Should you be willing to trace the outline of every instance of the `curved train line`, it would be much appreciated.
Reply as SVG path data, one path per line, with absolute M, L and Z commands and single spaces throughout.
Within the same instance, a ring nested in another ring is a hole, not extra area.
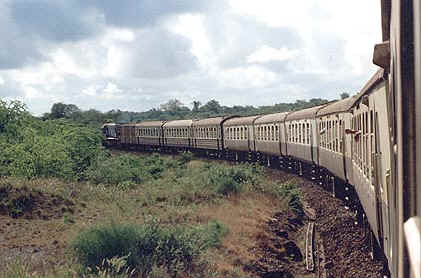
M 157 121 L 123 124 L 104 124 L 103 129 L 108 144 L 138 149 L 182 151 L 187 150 L 198 153 L 241 161 L 264 161 L 269 164 L 295 169 L 301 175 L 308 175 L 323 182 L 336 195 L 346 200 L 361 222 L 367 222 L 372 229 L 369 233 L 373 248 L 376 244 L 382 251 L 388 263 L 391 278 L 410 277 L 421 278 L 421 174 L 421 110 L 416 108 L 421 106 L 421 2 L 417 0 L 381 0 L 382 30 L 383 42 L 375 46 L 373 62 L 381 68 L 355 96 L 320 106 L 292 112 L 244 117 L 233 116 L 219 117 L 199 120 Z

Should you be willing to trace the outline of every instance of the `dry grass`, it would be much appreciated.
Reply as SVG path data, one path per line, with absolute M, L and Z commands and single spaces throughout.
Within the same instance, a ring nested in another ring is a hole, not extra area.
M 206 277 L 249 277 L 243 269 L 249 262 L 256 259 L 251 251 L 255 245 L 256 239 L 264 230 L 265 223 L 277 212 L 288 208 L 288 204 L 274 193 L 279 184 L 268 176 L 260 180 L 256 190 L 250 187 L 242 193 L 226 196 L 218 196 L 206 189 L 198 189 L 197 185 L 201 180 L 206 162 L 194 160 L 188 164 L 186 169 L 169 169 L 159 180 L 151 180 L 130 190 L 119 190 L 114 187 L 95 185 L 87 182 L 79 183 L 68 183 L 55 179 L 44 179 L 26 180 L 7 178 L 15 187 L 26 186 L 48 193 L 54 193 L 72 201 L 75 205 L 74 213 L 55 219 L 42 220 L 12 219 L 8 216 L 0 215 L 0 238 L 3 242 L 0 246 L 0 272 L 9 273 L 0 277 L 21 277 L 5 271 L 6 263 L 15 268 L 17 259 L 25 262 L 25 273 L 37 272 L 52 277 L 72 277 L 76 270 L 72 265 L 72 256 L 68 248 L 70 242 L 79 232 L 99 223 L 142 223 L 151 215 L 159 218 L 163 224 L 202 224 L 212 220 L 218 220 L 231 230 L 223 240 L 221 247 L 209 251 L 206 256 L 207 269 L 201 274 Z M 221 162 L 211 162 L 212 165 Z

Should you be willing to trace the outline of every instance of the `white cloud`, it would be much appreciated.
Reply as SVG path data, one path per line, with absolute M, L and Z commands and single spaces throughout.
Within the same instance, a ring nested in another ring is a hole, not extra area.
M 289 60 L 295 58 L 299 55 L 299 51 L 297 50 L 291 50 L 287 48 L 283 47 L 284 48 L 276 49 L 265 45 L 247 57 L 247 62 L 250 63 L 262 63 L 272 61 L 284 61 Z
M 107 100 L 118 99 L 122 98 L 123 96 L 119 94 L 123 92 L 122 91 L 118 86 L 117 84 L 110 82 L 109 81 L 107 85 L 103 90 L 104 94 L 100 96 Z
M 203 16 L 199 14 L 185 14 L 178 17 L 176 23 L 168 26 L 169 29 L 174 32 L 191 40 L 192 44 L 191 51 L 198 59 L 200 65 L 204 68 L 208 68 L 214 66 L 215 62 L 215 54 L 208 36 L 207 32 L 203 23 Z
M 90 85 L 90 86 L 82 90 L 82 93 L 88 96 L 96 96 L 97 94 L 97 92 L 99 88 L 99 86 L 94 85 Z
M 0 95 L 8 97 L 12 94 L 25 100 L 32 111 L 38 114 L 48 111 L 52 103 L 59 101 L 76 104 L 82 108 L 137 110 L 149 109 L 167 101 L 171 98 L 177 98 L 189 105 L 192 100 L 207 101 L 214 98 L 224 104 L 239 104 L 268 105 L 278 102 L 315 97 L 336 97 L 343 91 L 356 92 L 377 68 L 371 64 L 373 45 L 380 41 L 380 4 L 375 1 L 357 0 L 353 1 L 339 0 L 229 0 L 223 3 L 218 1 L 201 1 L 200 8 L 181 8 L 176 5 L 165 6 L 154 2 L 151 7 L 145 5 L 145 18 L 140 18 L 131 5 L 141 5 L 135 1 L 128 1 L 122 9 L 120 4 L 90 1 L 79 1 L 69 10 L 63 5 L 69 13 L 68 31 L 74 30 L 72 26 L 84 26 L 82 34 L 57 32 L 48 21 L 33 25 L 28 24 L 40 19 L 34 16 L 25 20 L 23 13 L 18 19 L 27 23 L 12 22 L 16 19 L 4 11 L 1 29 L 9 31 L 0 45 L 6 52 L 0 53 L 0 62 L 7 66 L 2 69 L 0 79 Z M 84 24 L 88 15 L 95 28 Z M 30 44 L 25 45 L 25 34 L 30 34 Z M 162 16 L 154 12 L 160 11 L 170 16 Z M 11 45 L 6 41 L 17 36 Z
M 247 67 L 237 68 L 225 70 L 217 74 L 216 79 L 220 80 L 220 84 L 225 87 L 230 88 L 243 89 L 264 87 L 268 86 L 277 80 L 277 75 L 274 73 L 263 68 L 259 66 L 249 66 Z
M 24 99 L 30 101 L 34 99 L 40 98 L 44 98 L 45 96 L 38 90 L 30 86 L 25 86 L 23 87 L 24 95 Z

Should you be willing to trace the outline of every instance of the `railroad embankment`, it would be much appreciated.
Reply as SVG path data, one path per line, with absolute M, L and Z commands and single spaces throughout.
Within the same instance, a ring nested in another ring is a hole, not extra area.
M 291 179 L 274 179 L 259 165 L 234 165 L 221 161 L 208 161 L 197 159 L 187 153 L 175 157 L 155 154 L 133 154 L 116 152 L 101 158 L 85 173 L 86 181 L 70 181 L 54 178 L 33 178 L 3 177 L 0 181 L 0 277 L 64 277 L 83 276 L 106 277 L 111 274 L 120 278 L 132 275 L 144 277 L 259 277 L 281 271 L 288 273 L 287 263 L 302 263 L 302 255 L 291 234 L 289 239 L 276 242 L 276 223 L 286 223 L 292 218 L 298 219 L 303 216 L 300 190 Z M 283 263 L 271 267 L 264 251 L 271 244 L 280 249 L 276 257 Z
M 187 153 L 174 157 L 167 155 L 114 152 L 89 171 L 89 181 L 67 182 L 60 179 L 41 179 L 2 178 L 0 182 L 0 239 L 1 277 L 66 277 L 81 276 L 106 277 L 110 275 L 127 278 L 131 273 L 139 277 L 196 277 L 381 277 L 385 268 L 381 260 L 371 260 L 362 228 L 354 223 L 353 215 L 343 206 L 342 202 L 311 182 L 292 174 L 259 166 L 198 159 Z M 306 236 L 309 222 L 314 222 L 314 272 L 307 271 Z

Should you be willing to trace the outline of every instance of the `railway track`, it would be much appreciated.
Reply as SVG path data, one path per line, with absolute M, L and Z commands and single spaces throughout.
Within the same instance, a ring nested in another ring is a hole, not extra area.
M 309 222 L 308 224 L 306 236 L 306 242 L 305 246 L 306 250 L 306 267 L 307 271 L 313 272 L 315 268 L 314 253 L 314 222 Z

